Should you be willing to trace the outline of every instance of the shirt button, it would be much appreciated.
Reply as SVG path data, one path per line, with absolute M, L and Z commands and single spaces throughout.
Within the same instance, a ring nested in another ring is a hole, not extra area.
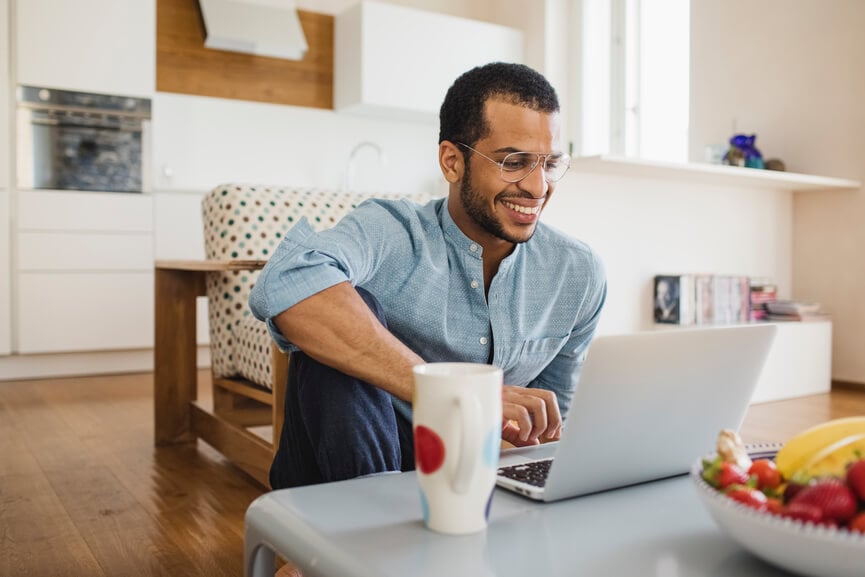
M 479 340 L 480 344 L 485 345 L 487 344 L 488 340 L 486 337 L 481 337 Z
M 470 284 L 471 288 L 476 289 L 479 287 L 479 284 L 477 280 L 472 280 Z
M 477 245 L 473 243 L 469 247 L 472 252 L 477 252 L 478 248 L 478 246 Z

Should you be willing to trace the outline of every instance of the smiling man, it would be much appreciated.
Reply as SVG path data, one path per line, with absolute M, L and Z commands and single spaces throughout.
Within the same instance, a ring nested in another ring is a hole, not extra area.
M 305 221 L 293 226 L 263 271 L 249 300 L 256 318 L 265 320 L 279 347 L 292 351 L 286 395 L 285 420 L 271 474 L 273 489 L 414 468 L 411 422 L 412 366 L 425 362 L 450 361 L 491 363 L 504 369 L 502 438 L 521 446 L 557 439 L 606 296 L 606 283 L 601 262 L 587 245 L 539 222 L 569 162 L 559 143 L 559 107 L 555 91 L 541 74 L 523 65 L 494 63 L 463 73 L 448 91 L 440 111 L 439 164 L 449 186 L 449 196 L 422 206 L 406 201 L 369 200 L 332 228 L 316 234 Z

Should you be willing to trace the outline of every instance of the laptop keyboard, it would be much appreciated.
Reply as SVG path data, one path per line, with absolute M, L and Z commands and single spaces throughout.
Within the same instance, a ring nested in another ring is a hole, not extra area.
M 538 487 L 544 487 L 553 459 L 545 459 L 509 466 L 498 468 L 498 475 Z

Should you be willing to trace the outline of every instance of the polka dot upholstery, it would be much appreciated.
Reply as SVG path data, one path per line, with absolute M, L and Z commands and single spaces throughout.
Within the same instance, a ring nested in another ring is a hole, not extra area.
M 370 196 L 356 193 L 230 183 L 215 187 L 202 199 L 206 258 L 220 260 L 266 260 L 273 254 L 283 235 L 295 223 L 305 216 L 315 230 L 322 230 L 335 224 L 358 204 Z M 259 271 L 229 271 L 208 274 L 206 285 L 209 310 L 212 374 L 218 378 L 242 377 L 266 388 L 271 388 L 271 340 L 265 325 L 253 317 L 248 306 L 249 294 L 258 276 Z M 426 195 L 403 195 L 419 202 L 426 202 L 433 197 Z M 397 198 L 393 195 L 374 195 L 381 198 Z

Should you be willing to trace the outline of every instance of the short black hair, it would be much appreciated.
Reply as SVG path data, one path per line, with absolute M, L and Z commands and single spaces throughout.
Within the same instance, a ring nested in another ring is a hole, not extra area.
M 490 132 L 484 115 L 484 106 L 487 100 L 494 97 L 541 112 L 550 113 L 559 111 L 559 104 L 556 92 L 543 75 L 527 66 L 513 63 L 494 62 L 474 68 L 462 74 L 449 89 L 440 110 L 440 123 L 439 144 L 443 141 L 460 142 L 472 146 Z

